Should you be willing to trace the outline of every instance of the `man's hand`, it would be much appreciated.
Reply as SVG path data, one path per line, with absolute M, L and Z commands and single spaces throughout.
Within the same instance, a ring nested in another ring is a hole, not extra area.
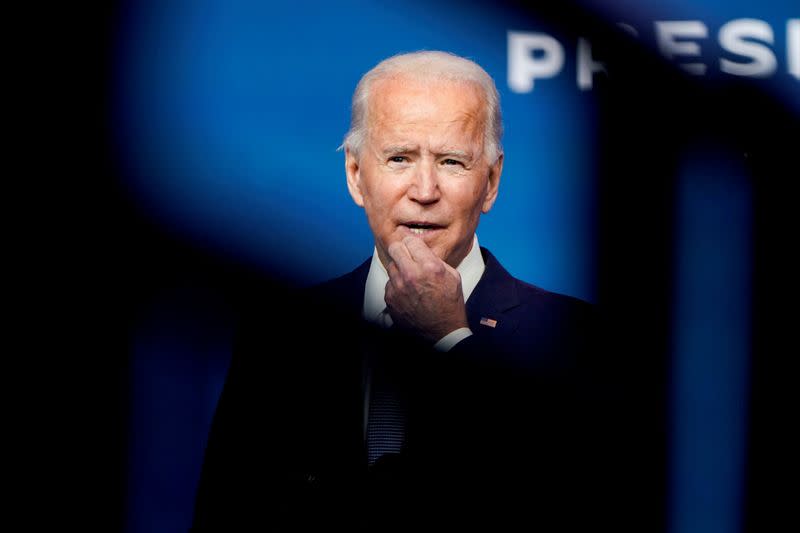
M 431 251 L 421 238 L 407 235 L 402 241 L 392 243 L 389 247 L 388 252 L 393 261 L 386 267 L 390 278 L 385 289 L 385 298 L 391 317 L 398 327 L 412 331 L 426 339 L 435 343 L 451 332 L 462 327 L 468 327 L 460 274 Z

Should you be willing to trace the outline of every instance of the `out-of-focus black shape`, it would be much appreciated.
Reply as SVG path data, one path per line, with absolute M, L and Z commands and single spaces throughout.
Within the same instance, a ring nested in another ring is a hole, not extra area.
M 511 1 L 501 3 L 502 8 L 518 11 L 521 21 L 530 20 L 534 28 L 572 39 L 588 37 L 596 57 L 606 63 L 610 77 L 597 76 L 591 96 L 596 104 L 595 126 L 597 198 L 596 209 L 598 263 L 597 270 L 598 299 L 611 328 L 615 325 L 625 334 L 614 333 L 618 352 L 609 355 L 609 363 L 616 365 L 620 379 L 627 387 L 624 394 L 636 440 L 630 460 L 640 465 L 640 500 L 631 510 L 641 518 L 644 530 L 657 531 L 668 525 L 669 439 L 667 420 L 670 339 L 673 296 L 675 186 L 684 150 L 698 142 L 710 141 L 738 154 L 752 181 L 754 218 L 753 288 L 750 393 L 746 410 L 749 422 L 743 528 L 747 531 L 768 531 L 787 524 L 789 505 L 778 481 L 793 455 L 788 429 L 793 418 L 790 406 L 797 405 L 796 386 L 785 382 L 794 339 L 795 314 L 783 311 L 788 302 L 794 302 L 797 262 L 792 251 L 796 237 L 794 182 L 798 167 L 799 120 L 795 110 L 775 98 L 767 80 L 721 75 L 692 77 L 658 54 L 655 48 L 622 32 L 616 22 L 573 2 L 553 4 Z
M 784 487 L 787 474 L 796 462 L 798 442 L 792 427 L 797 417 L 798 394 L 791 354 L 796 343 L 797 313 L 789 310 L 797 299 L 796 275 L 800 268 L 794 249 L 797 236 L 796 184 L 799 164 L 800 119 L 775 101 L 747 86 L 728 93 L 728 100 L 720 103 L 721 109 L 734 109 L 737 103 L 747 101 L 748 105 L 729 117 L 728 127 L 737 127 L 742 139 L 743 154 L 753 179 L 755 216 L 754 233 L 753 353 L 751 372 L 747 482 L 746 531 L 756 532 L 783 529 L 788 524 L 797 522 L 790 493 Z

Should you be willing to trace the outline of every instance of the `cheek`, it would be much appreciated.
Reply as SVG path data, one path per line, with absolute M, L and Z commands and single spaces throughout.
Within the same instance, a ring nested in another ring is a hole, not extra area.
M 481 211 L 481 208 L 486 195 L 485 187 L 475 186 L 468 190 L 462 191 L 458 198 L 457 202 L 459 207 L 459 211 L 466 217 L 471 219 L 478 215 Z
M 389 203 L 386 197 L 385 192 L 372 190 L 374 191 L 370 192 L 368 201 L 374 216 L 386 216 Z
M 391 222 L 393 209 L 395 203 L 394 199 L 396 195 L 394 191 L 388 187 L 379 187 L 374 184 L 366 188 L 364 197 L 365 209 L 373 225 L 382 226 Z

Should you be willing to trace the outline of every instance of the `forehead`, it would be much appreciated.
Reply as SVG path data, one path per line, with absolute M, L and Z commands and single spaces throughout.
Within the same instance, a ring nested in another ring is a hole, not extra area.
M 481 90 L 474 83 L 445 80 L 422 80 L 406 77 L 396 77 L 376 81 L 371 89 L 368 110 L 368 123 L 372 133 L 383 135 L 406 135 L 418 132 L 443 135 L 464 134 L 471 136 L 482 134 L 485 121 L 485 105 Z

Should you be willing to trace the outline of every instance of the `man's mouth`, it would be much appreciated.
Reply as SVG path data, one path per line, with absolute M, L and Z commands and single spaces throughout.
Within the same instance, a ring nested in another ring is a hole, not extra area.
M 437 224 L 424 222 L 410 222 L 406 223 L 400 224 L 403 228 L 404 227 L 408 228 L 411 234 L 420 235 L 442 228 L 443 226 Z

